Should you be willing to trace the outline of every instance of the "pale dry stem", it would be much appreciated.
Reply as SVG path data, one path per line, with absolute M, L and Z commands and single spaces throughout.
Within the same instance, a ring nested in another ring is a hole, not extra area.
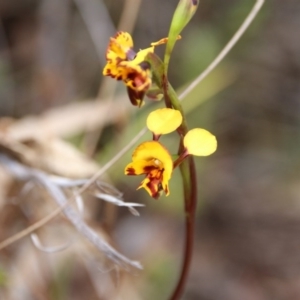
M 120 253 L 107 243 L 104 237 L 98 232 L 94 230 L 83 221 L 82 215 L 69 205 L 68 200 L 61 186 L 57 182 L 53 182 L 48 174 L 42 171 L 28 167 L 17 162 L 7 156 L 0 154 L 0 163 L 5 166 L 13 176 L 23 181 L 31 181 L 39 184 L 46 189 L 59 206 L 66 217 L 81 235 L 88 239 L 95 247 L 114 263 L 126 269 L 133 268 L 142 269 L 141 263 L 129 259 Z M 131 207 L 139 205 L 135 203 L 123 203 L 119 198 L 114 200 L 120 205 Z M 40 246 L 38 238 L 34 237 L 34 244 L 38 246 L 39 249 L 47 250 Z

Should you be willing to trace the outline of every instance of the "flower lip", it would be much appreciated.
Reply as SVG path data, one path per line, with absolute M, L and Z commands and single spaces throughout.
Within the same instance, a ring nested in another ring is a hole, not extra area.
M 145 174 L 146 178 L 142 181 L 138 188 L 145 188 L 148 193 L 154 198 L 158 198 L 161 190 L 164 190 L 165 194 L 169 196 L 169 191 L 168 182 L 171 177 L 173 169 L 173 162 L 171 156 L 166 148 L 156 141 L 149 141 L 141 144 L 136 148 L 132 156 L 132 162 L 127 165 L 125 169 L 125 175 L 138 175 Z
M 127 75 L 124 81 L 128 87 L 139 92 L 143 92 L 142 91 L 146 92 L 150 86 L 151 84 L 151 80 L 148 76 L 148 70 L 144 70 L 139 66 L 133 66 L 127 68 L 126 73 Z
M 145 92 L 143 91 L 137 91 L 128 87 L 127 86 L 127 90 L 128 96 L 132 105 L 136 106 L 141 107 L 144 103 L 142 99 L 144 98 Z

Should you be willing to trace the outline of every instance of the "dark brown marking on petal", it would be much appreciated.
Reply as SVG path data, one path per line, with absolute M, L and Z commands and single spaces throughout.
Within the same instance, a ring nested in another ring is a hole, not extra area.
M 126 175 L 136 175 L 135 170 L 134 168 L 130 167 L 128 168 L 127 168 L 125 172 L 126 172 Z
M 160 196 L 160 193 L 158 192 L 153 195 L 151 196 L 156 200 L 158 200 Z
M 122 34 L 122 31 L 118 31 L 115 35 L 114 37 L 115 39 Z
M 145 166 L 143 169 L 145 173 L 148 173 L 153 170 L 157 168 L 153 166 Z
M 129 74 L 128 72 L 127 78 L 130 80 L 134 80 L 137 75 L 137 73 L 135 72 L 130 72 Z

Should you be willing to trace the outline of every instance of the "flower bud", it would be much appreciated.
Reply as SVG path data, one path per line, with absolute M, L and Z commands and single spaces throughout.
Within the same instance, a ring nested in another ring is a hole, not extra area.
M 172 19 L 170 31 L 174 37 L 177 37 L 190 20 L 196 11 L 197 8 L 199 3 L 199 0 L 180 0 Z
M 184 28 L 188 23 L 196 11 L 199 3 L 199 0 L 180 0 L 173 16 L 169 32 L 168 39 L 164 61 L 166 70 L 168 69 L 169 59 L 170 61 L 170 56 L 178 36 Z

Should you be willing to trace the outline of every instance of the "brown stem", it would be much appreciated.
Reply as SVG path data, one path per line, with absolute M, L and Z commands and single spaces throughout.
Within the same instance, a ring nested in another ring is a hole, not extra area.
M 164 92 L 164 100 L 167 108 L 173 108 L 172 101 L 168 92 L 169 83 L 166 74 L 163 74 L 162 81 L 162 88 Z
M 158 141 L 161 136 L 161 134 L 157 134 L 153 133 L 153 141 Z
M 191 155 L 180 165 L 180 169 L 186 169 L 181 171 L 184 173 L 188 168 L 189 178 L 187 183 L 187 178 L 182 178 L 185 180 L 184 185 L 185 211 L 186 214 L 185 219 L 185 232 L 186 232 L 184 249 L 183 260 L 180 277 L 174 290 L 169 300 L 176 300 L 180 299 L 183 293 L 187 280 L 191 263 L 192 258 L 194 241 L 195 223 L 195 218 L 197 202 L 197 186 L 196 173 L 194 159 Z
M 169 300 L 176 300 L 180 299 L 185 287 L 191 263 L 194 239 L 194 228 L 197 199 L 197 185 L 195 165 L 194 160 L 192 156 L 188 156 L 180 165 L 180 168 L 182 176 L 184 191 L 185 213 L 185 226 L 186 232 L 182 266 L 179 279 Z M 188 132 L 188 128 L 185 116 L 178 97 L 176 93 L 168 81 L 168 79 L 164 69 L 164 66 L 158 57 L 154 54 L 148 54 L 148 60 L 152 67 L 153 73 L 153 78 L 157 85 L 163 90 L 166 107 L 172 108 L 180 111 L 183 118 L 182 124 L 177 131 L 181 138 L 178 154 L 180 155 L 184 152 L 183 137 Z
M 182 266 L 179 279 L 173 292 L 169 300 L 175 300 L 180 299 L 183 293 L 187 280 L 192 259 L 194 239 L 194 227 L 197 202 L 197 185 L 195 165 L 194 160 L 192 156 L 187 157 L 188 155 L 184 148 L 183 141 L 183 136 L 188 132 L 188 128 L 184 113 L 177 97 L 177 95 L 172 87 L 169 83 L 166 75 L 164 74 L 162 81 L 162 85 L 164 93 L 165 102 L 167 107 L 171 107 L 180 111 L 184 120 L 178 131 L 181 137 L 178 153 L 180 155 L 179 160 L 175 162 L 175 166 L 180 163 L 180 168 L 182 176 L 184 191 L 185 213 L 185 234 L 186 232 Z M 188 159 L 182 160 L 181 161 L 181 156 Z
M 189 155 L 188 151 L 186 149 L 181 153 L 180 153 L 178 158 L 173 162 L 173 169 L 174 169 L 182 163 L 185 158 Z

